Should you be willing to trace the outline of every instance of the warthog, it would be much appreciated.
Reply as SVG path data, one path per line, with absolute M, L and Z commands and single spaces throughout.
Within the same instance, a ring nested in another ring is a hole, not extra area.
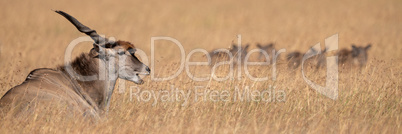
M 211 66 L 213 66 L 220 60 L 227 60 L 225 61 L 233 60 L 231 61 L 235 64 L 242 64 L 247 54 L 247 51 L 250 45 L 248 43 L 246 46 L 242 47 L 238 47 L 238 45 L 234 44 L 232 44 L 232 48 L 228 50 L 226 49 L 217 49 L 210 52 L 209 55 L 210 55 L 212 60 L 211 61 Z M 240 63 L 237 62 L 240 60 Z
M 47 106 L 47 104 L 53 102 L 67 107 L 67 113 L 76 113 L 96 118 L 107 112 L 109 107 L 116 80 L 120 78 L 131 81 L 137 84 L 143 84 L 142 76 L 148 75 L 150 71 L 149 67 L 144 64 L 135 56 L 136 48 L 130 42 L 122 41 L 111 41 L 98 35 L 95 30 L 90 29 L 68 14 L 62 11 L 54 11 L 63 16 L 73 24 L 79 31 L 88 35 L 94 40 L 93 48 L 87 53 L 83 53 L 70 63 L 65 65 L 62 65 L 54 69 L 44 68 L 36 69 L 29 73 L 25 81 L 21 84 L 14 87 L 7 91 L 5 95 L 0 100 L 0 107 L 3 113 L 11 113 L 14 115 L 28 115 L 34 111 L 36 106 L 43 105 Z
M 367 52 L 371 46 L 371 44 L 368 44 L 368 45 L 364 47 L 360 46 L 358 47 L 353 44 L 352 45 L 352 50 L 344 49 L 339 50 L 338 53 L 338 63 L 343 66 L 346 65 L 355 65 L 361 67 L 365 66 L 367 62 L 368 58 L 368 54 Z

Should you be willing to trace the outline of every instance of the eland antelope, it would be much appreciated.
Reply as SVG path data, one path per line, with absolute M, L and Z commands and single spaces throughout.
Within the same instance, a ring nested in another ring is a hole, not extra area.
M 36 69 L 29 73 L 29 74 L 23 83 L 12 88 L 6 92 L 4 96 L 0 99 L 0 108 L 5 114 L 11 111 L 12 115 L 18 115 L 30 113 L 34 110 L 36 105 L 45 105 L 51 102 L 56 102 L 67 107 L 67 113 L 77 113 L 91 117 L 98 117 L 107 113 L 117 78 L 128 80 L 138 84 L 143 84 L 142 77 L 149 75 L 150 71 L 149 67 L 144 64 L 135 56 L 136 48 L 130 42 L 124 41 L 112 41 L 97 34 L 97 32 L 82 24 L 77 19 L 62 11 L 54 11 L 64 17 L 70 22 L 81 32 L 91 37 L 94 41 L 93 48 L 87 53 L 83 53 L 70 63 L 58 67 L 54 69 L 44 68 Z M 95 76 L 93 78 L 88 76 Z

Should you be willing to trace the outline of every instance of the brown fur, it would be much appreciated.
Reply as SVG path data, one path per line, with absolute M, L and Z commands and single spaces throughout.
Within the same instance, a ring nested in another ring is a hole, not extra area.
M 364 67 L 366 64 L 368 60 L 368 51 L 371 46 L 371 44 L 369 44 L 366 46 L 365 47 L 361 46 L 358 47 L 353 44 L 352 45 L 352 50 L 344 49 L 339 50 L 338 53 L 338 63 L 342 66 L 355 66 Z
M 120 40 L 115 43 L 118 44 L 118 46 L 122 47 L 124 50 L 128 50 L 130 48 L 135 48 L 133 44 L 129 42 L 125 41 L 122 41 Z
M 93 89 L 102 89 L 102 87 L 96 87 L 97 83 L 94 81 L 84 82 L 76 80 L 74 76 L 70 76 L 64 69 L 64 65 L 54 69 L 50 69 L 46 68 L 36 69 L 31 72 L 23 83 L 9 90 L 0 100 L 0 107 L 3 111 L 1 112 L 7 113 L 7 111 L 13 110 L 13 114 L 21 115 L 19 113 L 26 113 L 23 109 L 31 104 L 31 103 L 36 105 L 46 103 L 46 100 L 58 100 L 66 102 L 67 106 L 77 110 L 74 112 L 84 113 L 93 112 L 97 111 L 101 108 L 99 104 L 103 101 L 101 95 L 101 91 Z M 82 54 L 71 63 L 72 68 L 79 74 L 86 76 L 87 75 L 94 75 L 98 74 L 97 70 L 98 66 L 95 60 L 87 54 Z
M 345 62 L 352 58 L 351 51 L 347 49 L 342 49 L 338 51 L 338 63 L 342 65 L 342 64 L 347 63 Z
M 99 69 L 98 64 L 96 60 L 94 60 L 94 56 L 90 56 L 90 54 L 83 53 L 72 62 L 71 61 L 71 65 L 74 71 L 78 74 L 84 76 L 90 76 L 95 75 L 96 77 L 99 73 L 98 71 Z M 83 91 L 86 92 L 97 105 L 97 107 L 102 106 L 100 105 L 103 100 L 102 95 L 103 95 L 103 91 L 95 90 L 92 89 L 104 88 L 102 87 L 98 87 L 101 85 L 95 81 L 80 81 L 75 79 L 77 78 L 73 78 L 76 76 L 70 76 L 66 70 L 65 69 L 65 65 L 63 65 L 56 68 L 68 76 L 72 79 L 76 80 L 77 82 Z
M 289 69 L 294 69 L 298 68 L 301 63 L 301 62 L 303 55 L 303 54 L 297 51 L 291 53 L 290 52 L 287 56 L 288 65 Z

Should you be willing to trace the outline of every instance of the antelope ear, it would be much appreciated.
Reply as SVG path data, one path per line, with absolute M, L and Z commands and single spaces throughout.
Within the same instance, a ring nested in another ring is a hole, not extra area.
M 93 49 L 91 51 L 93 50 L 99 53 L 100 47 L 99 45 L 94 43 L 93 45 Z
M 92 57 L 98 56 L 99 54 L 99 50 L 100 50 L 98 45 L 94 43 L 93 46 L 94 47 L 90 50 L 89 55 Z
M 353 47 L 352 52 L 352 56 L 355 56 L 359 55 L 359 49 L 354 45 L 352 45 L 352 49 Z
M 356 49 L 358 48 L 354 45 L 356 44 L 352 44 L 352 48 L 355 49 Z
M 317 53 L 318 51 L 313 47 L 310 48 L 310 49 L 313 53 Z
M 263 47 L 259 44 L 261 43 L 257 43 L 256 45 L 258 48 L 262 48 Z
M 232 47 L 233 49 L 238 47 L 237 46 L 236 44 L 232 44 Z
M 331 47 L 329 46 L 325 46 L 324 50 L 322 52 L 324 53 L 328 51 Z
M 245 49 L 247 50 L 250 45 L 251 44 L 246 44 Z
M 365 47 L 365 50 L 367 50 L 373 45 L 369 44 Z

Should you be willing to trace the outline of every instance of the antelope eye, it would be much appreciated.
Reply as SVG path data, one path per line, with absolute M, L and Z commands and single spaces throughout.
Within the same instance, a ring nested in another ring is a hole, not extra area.
M 120 55 L 124 55 L 125 53 L 125 51 L 118 51 L 117 54 Z

